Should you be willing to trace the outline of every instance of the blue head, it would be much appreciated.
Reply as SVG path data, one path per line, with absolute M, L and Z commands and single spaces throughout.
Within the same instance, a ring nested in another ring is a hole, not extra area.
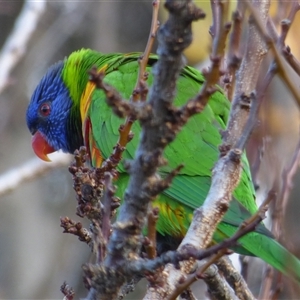
M 35 152 L 39 157 L 43 159 L 47 158 L 46 154 L 62 149 L 65 152 L 72 153 L 82 145 L 83 145 L 81 129 L 81 122 L 80 118 L 74 118 L 74 116 L 79 114 L 71 114 L 73 106 L 73 102 L 70 97 L 68 89 L 64 83 L 62 77 L 64 62 L 58 62 L 49 69 L 37 87 L 34 92 L 27 110 L 26 119 L 29 130 L 34 135 L 32 145 Z

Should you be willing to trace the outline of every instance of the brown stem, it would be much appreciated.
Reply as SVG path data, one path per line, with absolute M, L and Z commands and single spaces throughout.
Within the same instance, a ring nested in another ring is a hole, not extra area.
M 289 64 L 297 74 L 299 77 L 300 75 L 300 65 L 299 61 L 295 58 L 291 52 L 291 50 L 289 46 L 285 46 L 287 47 L 283 48 L 282 53 L 284 57 Z
M 135 102 L 141 99 L 142 92 L 144 89 L 145 79 L 147 78 L 146 69 L 148 61 L 155 39 L 158 28 L 159 28 L 158 15 L 160 1 L 158 0 L 154 0 L 152 3 L 153 7 L 152 18 L 150 32 L 145 50 L 143 54 L 139 59 L 139 71 L 137 80 L 133 95 L 132 96 L 132 100 Z M 147 99 L 143 99 L 141 100 L 145 100 Z
M 147 78 L 146 69 L 148 61 L 153 45 L 155 39 L 156 33 L 159 27 L 158 18 L 159 4 L 159 0 L 152 1 L 153 7 L 151 27 L 149 35 L 147 44 L 144 52 L 138 61 L 139 65 L 139 71 L 135 87 L 132 94 L 131 98 L 134 103 L 140 100 L 145 101 L 148 90 L 146 87 L 146 80 Z M 122 126 L 122 130 L 118 142 L 123 148 L 127 145 L 128 141 L 127 137 L 130 135 L 132 125 L 135 119 L 133 116 L 128 116 L 125 121 L 124 125 Z
M 159 214 L 158 208 L 153 208 L 148 214 L 148 223 L 147 221 L 148 227 L 148 233 L 147 231 L 148 242 L 146 246 L 147 256 L 148 258 L 152 259 L 156 257 L 156 225 L 158 218 L 158 212 Z

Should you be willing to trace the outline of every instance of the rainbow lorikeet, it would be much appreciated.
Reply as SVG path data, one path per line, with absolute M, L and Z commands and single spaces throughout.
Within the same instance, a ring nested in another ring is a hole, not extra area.
M 119 91 L 124 99 L 130 99 L 137 77 L 139 53 L 121 54 L 105 54 L 86 49 L 82 49 L 73 53 L 63 61 L 58 62 L 49 69 L 35 90 L 27 111 L 27 125 L 33 136 L 32 145 L 35 152 L 41 159 L 48 160 L 47 154 L 59 150 L 72 153 L 82 145 L 87 146 L 92 166 L 99 167 L 103 159 L 108 158 L 119 137 L 118 127 L 125 121 L 113 114 L 111 108 L 106 104 L 104 92 L 95 88 L 94 84 L 89 81 L 88 71 L 94 66 L 105 72 L 105 81 Z M 159 217 L 157 225 L 158 243 L 162 250 L 170 249 L 185 235 L 192 217 L 193 210 L 202 205 L 211 184 L 212 169 L 219 156 L 218 146 L 221 142 L 220 130 L 225 128 L 231 104 L 220 90 L 213 94 L 203 112 L 192 117 L 173 141 L 165 150 L 164 155 L 169 164 L 160 168 L 159 174 L 163 177 L 180 164 L 184 162 L 184 167 L 174 179 L 170 187 L 166 190 L 154 201 L 153 206 L 159 207 Z M 280 271 L 300 282 L 300 261 L 272 238 L 271 233 L 261 224 L 252 232 L 241 238 L 238 245 L 234 250 L 239 253 L 259 257 Z M 240 223 L 257 211 L 255 195 L 247 158 L 243 155 L 242 162 L 243 168 L 240 182 L 234 192 L 230 207 L 213 236 L 213 241 L 218 242 L 233 235 Z M 182 71 L 177 84 L 176 106 L 181 106 L 196 95 L 204 81 L 203 75 L 196 69 L 186 66 Z M 128 144 L 123 156 L 126 160 L 133 158 L 139 139 L 140 125 L 136 121 L 132 128 L 135 138 Z M 116 182 L 119 196 L 125 191 L 129 176 L 123 166 L 119 164 L 118 169 L 119 175 Z M 158 56 L 150 55 L 147 70 L 149 72 L 148 85 L 151 86 L 153 80 L 151 69 Z

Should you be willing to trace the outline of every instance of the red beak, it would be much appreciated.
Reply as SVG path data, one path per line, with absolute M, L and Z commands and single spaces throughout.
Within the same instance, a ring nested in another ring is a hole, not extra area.
M 48 144 L 48 143 L 39 131 L 37 131 L 32 138 L 32 147 L 36 155 L 41 159 L 49 162 L 51 161 L 48 157 L 47 155 L 51 153 L 56 151 L 53 147 Z

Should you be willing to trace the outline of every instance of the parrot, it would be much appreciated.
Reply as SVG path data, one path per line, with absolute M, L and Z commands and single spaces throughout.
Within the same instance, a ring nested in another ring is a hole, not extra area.
M 142 53 L 101 53 L 87 48 L 72 52 L 69 56 L 50 67 L 34 91 L 26 112 L 26 120 L 28 128 L 32 135 L 32 147 L 36 155 L 43 160 L 49 161 L 48 154 L 60 150 L 71 154 L 82 146 L 86 147 L 91 167 L 100 167 L 103 160 L 109 157 L 119 138 L 119 127 L 125 121 L 115 115 L 107 103 L 104 91 L 95 87 L 95 83 L 90 81 L 88 72 L 94 67 L 105 74 L 104 81 L 115 89 L 125 99 L 130 99 L 138 76 L 139 68 L 138 59 Z M 158 252 L 176 249 L 187 231 L 192 219 L 194 210 L 202 205 L 208 193 L 211 184 L 212 170 L 219 156 L 219 146 L 222 142 L 221 131 L 225 129 L 229 116 L 231 104 L 220 87 L 216 87 L 216 91 L 211 96 L 204 110 L 200 113 L 192 116 L 173 141 L 165 149 L 164 156 L 168 163 L 159 168 L 159 175 L 164 178 L 181 163 L 185 165 L 174 178 L 169 188 L 163 191 L 153 202 L 153 207 L 158 207 L 159 215 L 156 227 Z M 300 284 L 300 261 L 277 241 L 262 222 L 251 232 L 240 238 L 238 244 L 231 249 L 239 254 L 258 257 Z M 213 235 L 213 243 L 218 243 L 232 236 L 240 225 L 244 221 L 257 211 L 254 186 L 251 177 L 250 168 L 245 152 L 242 156 L 241 179 L 233 194 L 229 208 Z M 191 66 L 184 66 L 176 83 L 175 107 L 179 107 L 197 95 L 205 80 L 201 72 Z M 134 122 L 131 129 L 134 134 L 133 138 L 127 145 L 122 159 L 133 159 L 138 145 L 141 126 L 138 122 Z M 115 182 L 117 189 L 117 195 L 123 196 L 129 180 L 129 175 L 121 162 L 117 168 L 118 176 Z M 150 54 L 146 70 L 149 75 L 147 81 L 149 88 L 153 83 L 152 68 L 159 58 L 154 54 Z

